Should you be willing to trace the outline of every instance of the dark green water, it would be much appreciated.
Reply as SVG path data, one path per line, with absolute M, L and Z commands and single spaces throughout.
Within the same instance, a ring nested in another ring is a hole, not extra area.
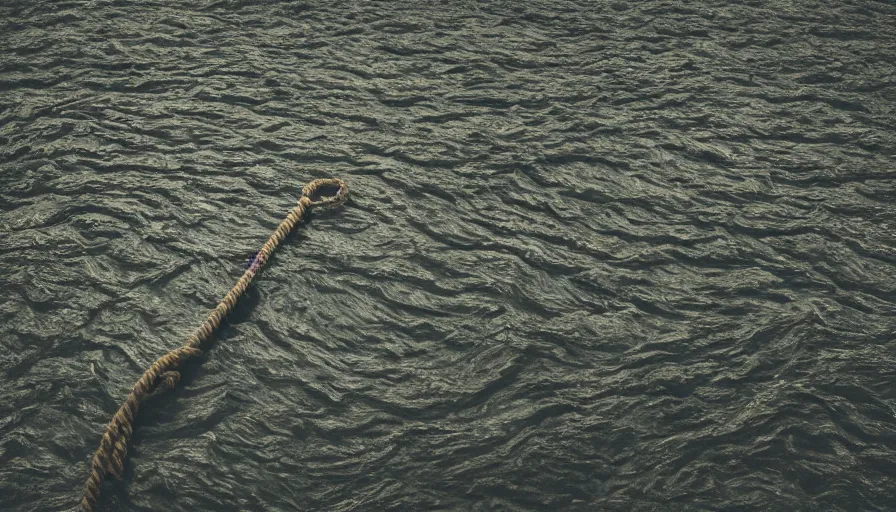
M 189 365 L 180 387 L 142 410 L 123 481 L 106 482 L 99 511 L 794 511 L 896 511 L 896 5 L 874 1 L 714 2 L 234 2 L 2 1 L 0 17 L 0 511 L 69 511 L 78 501 L 103 428 L 143 370 L 166 350 L 181 345 L 232 284 L 311 178 L 337 176 L 346 179 L 354 195 L 343 210 L 317 215 L 288 238 L 200 362 Z

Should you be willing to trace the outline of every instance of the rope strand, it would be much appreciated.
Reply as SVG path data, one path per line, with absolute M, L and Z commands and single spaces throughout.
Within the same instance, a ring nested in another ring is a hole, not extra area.
M 90 472 L 80 504 L 82 512 L 93 512 L 99 499 L 101 486 L 107 474 L 120 478 L 124 471 L 128 442 L 133 432 L 135 419 L 141 404 L 146 398 L 160 394 L 175 387 L 181 376 L 177 370 L 183 362 L 202 353 L 201 347 L 234 308 L 237 302 L 283 240 L 302 219 L 309 208 L 316 207 L 332 208 L 344 204 L 348 197 L 348 190 L 343 180 L 335 178 L 315 180 L 306 185 L 296 207 L 289 213 L 259 251 L 252 263 L 201 326 L 190 335 L 185 345 L 169 352 L 153 363 L 137 382 L 125 401 L 114 415 L 102 436 L 100 445 L 93 457 Z M 312 199 L 323 187 L 339 187 L 334 195 L 314 200 Z

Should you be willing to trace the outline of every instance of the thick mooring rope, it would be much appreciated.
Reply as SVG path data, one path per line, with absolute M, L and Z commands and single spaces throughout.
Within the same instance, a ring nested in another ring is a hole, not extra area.
M 303 193 L 297 205 L 285 218 L 254 258 L 247 270 L 199 328 L 193 332 L 184 346 L 171 351 L 156 361 L 140 378 L 105 430 L 101 443 L 92 460 L 91 470 L 80 505 L 83 512 L 92 512 L 100 496 L 100 489 L 107 473 L 120 478 L 123 472 L 127 451 L 127 444 L 133 432 L 135 419 L 142 401 L 148 397 L 172 388 L 179 382 L 180 374 L 176 371 L 182 362 L 201 353 L 200 347 L 220 325 L 222 321 L 233 309 L 239 299 L 278 246 L 311 207 L 334 207 L 342 205 L 348 199 L 348 189 L 341 179 L 319 179 L 311 182 L 303 188 Z M 315 200 L 311 199 L 324 187 L 339 187 L 334 195 Z

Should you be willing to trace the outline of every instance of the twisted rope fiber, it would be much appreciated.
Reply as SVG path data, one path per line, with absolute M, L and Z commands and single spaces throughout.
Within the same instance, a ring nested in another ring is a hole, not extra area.
M 91 462 L 91 473 L 86 483 L 80 506 L 84 512 L 92 512 L 99 498 L 101 486 L 107 473 L 121 479 L 127 452 L 127 444 L 133 432 L 135 419 L 142 401 L 177 386 L 181 375 L 176 371 L 184 361 L 202 353 L 200 346 L 208 340 L 224 319 L 233 309 L 239 299 L 268 260 L 271 255 L 297 223 L 301 221 L 309 208 L 316 207 L 334 208 L 341 205 L 348 199 L 348 190 L 343 180 L 335 178 L 315 180 L 306 185 L 297 206 L 290 212 L 266 242 L 249 267 L 230 291 L 210 314 L 205 322 L 191 334 L 184 346 L 171 351 L 155 361 L 137 382 L 124 403 L 118 410 L 104 432 L 100 445 Z M 333 195 L 315 201 L 311 199 L 322 187 L 338 187 L 338 191 Z

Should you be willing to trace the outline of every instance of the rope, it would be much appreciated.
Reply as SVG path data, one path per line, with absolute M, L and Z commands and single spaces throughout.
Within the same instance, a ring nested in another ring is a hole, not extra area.
M 124 403 L 118 410 L 104 432 L 100 445 L 91 462 L 91 473 L 86 483 L 80 506 L 84 512 L 92 512 L 99 498 L 101 486 L 107 473 L 121 479 L 127 453 L 127 444 L 133 432 L 135 419 L 141 403 L 147 398 L 159 394 L 176 386 L 181 376 L 177 370 L 184 361 L 202 353 L 200 346 L 208 340 L 224 319 L 234 308 L 239 299 L 279 245 L 296 224 L 302 220 L 307 210 L 313 207 L 338 207 L 348 199 L 348 188 L 342 179 L 317 179 L 306 185 L 296 207 L 288 214 L 255 257 L 249 267 L 230 291 L 210 314 L 205 322 L 191 334 L 184 346 L 171 351 L 155 361 L 137 382 Z M 334 195 L 311 200 L 323 187 L 339 187 Z

